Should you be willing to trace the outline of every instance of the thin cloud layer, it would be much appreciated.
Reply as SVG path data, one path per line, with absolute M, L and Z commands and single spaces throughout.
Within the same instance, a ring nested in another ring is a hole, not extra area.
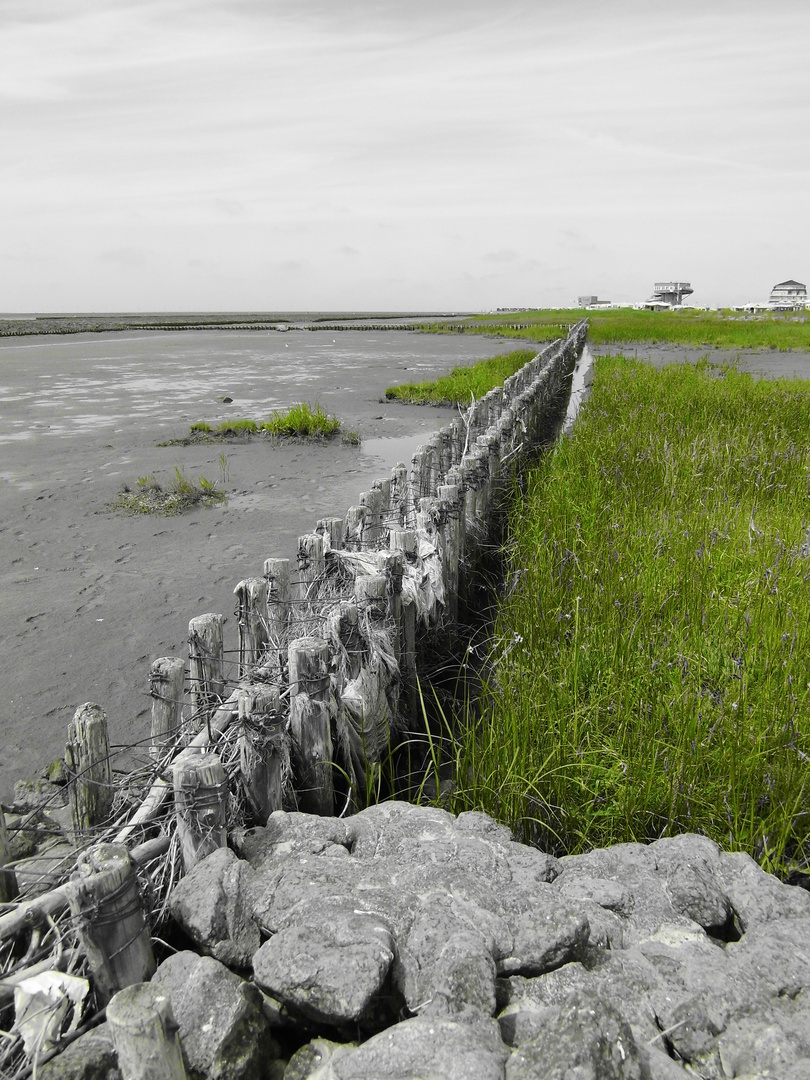
M 83 0 L 30 4 L 13 0 L 0 7 L 5 60 L 0 73 L 0 171 L 7 221 L 0 259 L 5 310 L 456 308 L 572 303 L 583 291 L 619 300 L 642 299 L 656 278 L 685 277 L 695 285 L 694 302 L 723 303 L 763 298 L 775 281 L 790 276 L 807 280 L 810 230 L 803 210 L 810 181 L 808 69 L 802 51 L 810 29 L 810 9 L 792 9 L 787 24 L 754 0 L 682 3 L 677 16 L 638 0 L 604 3 L 393 3 L 388 0 L 283 4 L 254 0 L 132 0 L 104 9 Z

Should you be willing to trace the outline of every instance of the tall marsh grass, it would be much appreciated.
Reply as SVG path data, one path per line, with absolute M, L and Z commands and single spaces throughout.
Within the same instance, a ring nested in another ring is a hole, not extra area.
M 591 396 L 576 422 L 573 434 L 536 465 L 511 517 L 508 594 L 500 607 L 480 718 L 470 710 L 455 719 L 455 786 L 450 809 L 481 808 L 515 828 L 521 837 L 562 853 L 693 830 L 755 857 L 769 870 L 810 857 L 810 382 L 756 381 L 730 367 L 671 365 L 661 370 L 619 357 L 598 359 Z

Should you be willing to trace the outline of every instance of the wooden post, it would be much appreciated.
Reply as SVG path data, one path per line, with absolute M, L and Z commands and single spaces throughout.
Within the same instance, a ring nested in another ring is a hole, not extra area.
M 409 496 L 408 473 L 407 467 L 403 463 L 399 463 L 392 469 L 391 482 L 392 525 L 407 525 L 409 518 Z
M 221 701 L 224 691 L 223 662 L 223 640 L 222 631 L 224 619 L 220 614 L 208 613 L 190 620 L 188 641 L 189 653 L 189 674 L 192 717 L 198 728 L 207 722 L 211 713 Z
M 382 516 L 381 512 L 383 499 L 381 490 L 373 487 L 370 491 L 361 493 L 359 497 L 360 505 L 366 508 L 366 517 L 362 540 L 365 547 L 377 548 L 382 536 Z
M 257 686 L 239 692 L 239 717 L 241 732 L 239 737 L 240 767 L 246 795 L 259 821 L 264 825 L 272 812 L 282 809 L 283 754 L 282 745 L 284 720 L 281 714 L 279 688 L 275 686 Z
M 187 873 L 200 861 L 215 850 L 227 845 L 227 821 L 228 795 L 227 776 L 218 755 L 195 748 L 188 748 L 177 757 L 172 769 L 177 826 L 184 866 Z
M 392 484 L 390 478 L 380 478 L 373 481 L 372 488 L 380 491 L 380 505 L 379 509 L 381 530 L 381 537 L 384 537 L 390 521 L 391 513 L 391 492 Z
M 187 1076 L 176 1022 L 168 995 L 157 983 L 141 982 L 129 986 L 117 993 L 107 1006 L 107 1018 L 123 1080 L 186 1080 Z
M 286 641 L 290 619 L 291 599 L 290 572 L 290 559 L 267 558 L 264 563 L 264 575 L 267 586 L 267 603 L 268 635 L 277 647 L 286 648 Z
M 178 657 L 160 657 L 153 662 L 150 669 L 149 678 L 150 695 L 152 699 L 151 718 L 151 755 L 158 759 L 173 741 L 181 728 L 185 673 L 184 660 Z
M 0 807 L 0 904 L 10 903 L 17 895 L 18 891 L 16 875 L 13 869 L 4 869 L 9 860 L 9 844 L 5 818 L 2 807 Z
M 100 1004 L 104 1004 L 117 992 L 127 986 L 150 979 L 156 968 L 138 880 L 125 845 L 98 844 L 79 857 L 76 876 L 66 885 L 66 895 L 81 943 L 90 963 Z
M 447 610 L 453 625 L 457 624 L 458 614 L 459 565 L 460 542 L 459 537 L 461 531 L 459 520 L 459 488 L 454 485 L 441 485 L 438 490 L 439 499 L 443 507 L 443 517 L 445 521 L 445 546 L 443 562 Z
M 344 526 L 344 519 L 336 517 L 319 519 L 316 524 L 316 533 L 322 536 L 323 540 L 325 553 L 331 550 L 339 550 L 343 548 Z
M 352 506 L 347 510 L 345 532 L 345 545 L 348 550 L 362 550 L 366 523 L 368 511 L 366 506 Z
M 411 716 L 415 716 L 418 704 L 416 660 L 416 605 L 411 596 L 401 591 L 401 624 L 400 669 Z M 402 553 L 403 563 L 416 560 L 416 533 L 412 530 L 391 530 L 390 539 L 391 548 Z
M 329 651 L 327 642 L 319 638 L 300 638 L 289 644 L 290 723 L 299 803 L 301 810 L 326 816 L 334 815 L 334 790 L 332 770 L 333 754 L 329 708 L 330 677 L 329 670 Z
M 412 457 L 410 472 L 410 502 L 417 513 L 420 499 L 428 496 L 430 465 L 429 466 L 430 452 L 428 446 L 420 445 Z
M 324 546 L 322 536 L 316 533 L 311 533 L 298 537 L 298 573 L 300 598 L 304 600 L 316 598 L 318 589 L 317 584 L 325 572 Z
M 239 677 L 244 678 L 250 669 L 260 662 L 268 641 L 266 622 L 267 602 L 267 586 L 264 578 L 252 577 L 239 582 L 233 591 L 237 598 L 237 610 L 239 649 Z
M 68 769 L 72 775 L 69 790 L 74 831 L 79 836 L 88 834 L 107 820 L 111 814 L 113 796 L 106 713 L 97 704 L 86 703 L 77 709 L 69 726 L 65 758 Z
M 355 581 L 355 594 L 359 610 L 365 610 L 373 628 L 383 629 L 387 611 L 387 579 L 385 574 L 375 574 L 371 575 L 358 575 Z

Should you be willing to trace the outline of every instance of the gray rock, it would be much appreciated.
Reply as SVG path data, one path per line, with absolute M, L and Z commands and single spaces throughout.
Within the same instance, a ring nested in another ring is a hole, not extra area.
M 595 993 L 572 993 L 562 1004 L 546 1010 L 536 1036 L 518 1048 L 506 1062 L 505 1080 L 568 1080 L 573 1077 L 597 1080 L 648 1080 L 650 1073 L 647 1056 L 638 1047 L 628 1024 L 616 1008 Z
M 214 958 L 181 951 L 162 963 L 153 978 L 168 994 L 177 1023 L 184 1058 L 192 1080 L 266 1080 L 276 1072 L 273 1062 L 279 1057 L 279 1049 L 273 1038 L 262 1008 L 261 994 L 255 986 L 242 980 Z
M 744 932 L 757 923 L 787 919 L 810 918 L 810 892 L 783 884 L 776 878 L 766 873 L 747 854 L 720 852 L 719 879 L 740 920 Z
M 323 1074 L 325 1080 L 415 1080 L 503 1080 L 505 1062 L 510 1053 L 502 1043 L 496 1022 L 484 1017 L 468 1018 L 464 1021 L 420 1016 L 399 1023 L 373 1037 L 356 1049 L 342 1055 L 331 1064 L 331 1072 Z
M 333 1065 L 357 1046 L 352 1043 L 346 1044 L 338 1043 L 322 1038 L 315 1038 L 298 1050 L 291 1058 L 283 1075 L 283 1080 L 334 1080 Z
M 589 938 L 590 929 L 587 917 L 575 904 L 564 899 L 552 885 L 538 882 L 530 896 L 518 890 L 504 890 L 502 902 L 514 940 L 512 956 L 502 961 L 498 968 L 504 973 L 519 972 L 530 975 L 540 975 L 570 961 L 578 958 Z
M 199 863 L 174 887 L 170 899 L 170 913 L 195 944 L 224 964 L 239 968 L 248 968 L 261 942 L 259 929 L 252 915 L 253 897 L 249 888 L 255 873 L 248 863 L 239 859 L 229 848 L 220 848 Z
M 351 1022 L 359 1022 L 383 987 L 394 957 L 393 940 L 389 927 L 378 919 L 348 911 L 333 911 L 320 924 L 290 926 L 280 931 L 263 944 L 254 957 L 254 979 L 259 986 L 288 1006 L 315 1021 L 338 1027 Z
M 117 1056 L 108 1026 L 106 1022 L 98 1027 L 89 1031 L 68 1046 L 56 1057 L 38 1067 L 37 1076 L 42 1080 L 122 1080 L 122 1074 L 118 1067 Z

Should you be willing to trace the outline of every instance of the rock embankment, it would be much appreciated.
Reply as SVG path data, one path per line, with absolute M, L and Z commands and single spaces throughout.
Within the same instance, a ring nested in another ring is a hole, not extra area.
M 810 1077 L 810 893 L 778 882 L 745 855 L 725 853 L 706 838 L 688 834 L 646 845 L 626 844 L 560 860 L 512 841 L 508 831 L 480 812 L 458 815 L 391 801 L 344 820 L 280 812 L 209 857 L 174 889 L 171 908 L 190 945 L 161 964 L 155 977 L 172 999 L 189 1076 L 216 1080 L 267 1078 L 337 1080 L 585 1078 L 768 1077 L 791 1080 Z M 40 1077 L 117 1076 L 110 1035 L 102 1028 L 84 1037 L 40 1071 Z

